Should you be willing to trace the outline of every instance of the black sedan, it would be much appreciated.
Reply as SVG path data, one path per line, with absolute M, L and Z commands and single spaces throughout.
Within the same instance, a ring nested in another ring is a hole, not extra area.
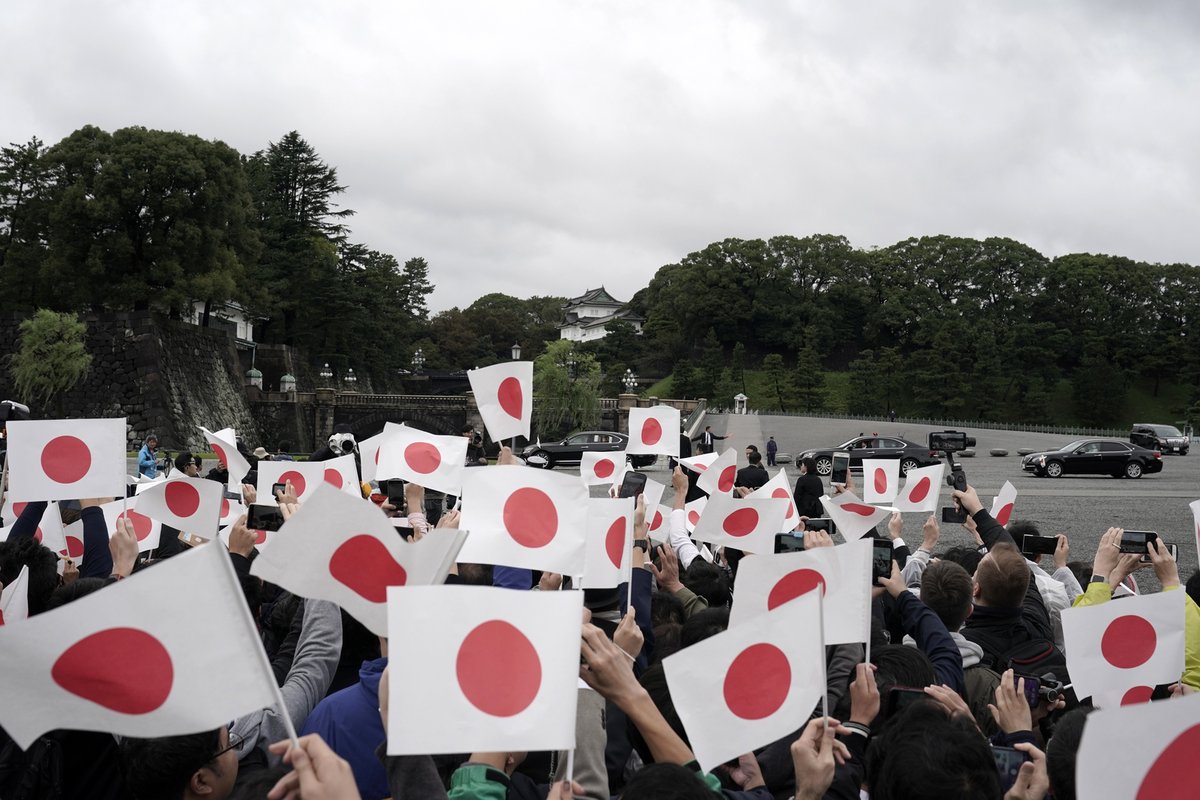
M 890 436 L 881 436 L 872 434 L 856 437 L 836 447 L 805 450 L 797 456 L 796 463 L 805 458 L 815 458 L 817 473 L 822 476 L 828 476 L 832 470 L 832 454 L 837 451 L 848 451 L 850 458 L 850 468 L 862 469 L 862 459 L 878 459 L 893 458 L 900 459 L 900 474 L 906 474 L 910 469 L 932 465 L 938 462 L 939 453 L 930 451 L 928 447 L 903 438 Z
M 1163 465 L 1161 453 L 1126 442 L 1097 439 L 1086 439 L 1072 442 L 1057 450 L 1035 453 L 1022 457 L 1022 469 L 1037 476 L 1056 478 L 1066 475 L 1110 475 L 1114 477 L 1140 478 L 1143 474 L 1161 472 Z
M 627 435 L 611 431 L 586 431 L 572 434 L 565 439 L 554 443 L 538 443 L 525 447 L 519 455 L 531 465 L 550 468 L 562 465 L 579 465 L 583 452 L 608 452 L 625 450 L 628 439 Z M 629 455 L 626 460 L 635 468 L 649 466 L 658 458 L 654 455 Z

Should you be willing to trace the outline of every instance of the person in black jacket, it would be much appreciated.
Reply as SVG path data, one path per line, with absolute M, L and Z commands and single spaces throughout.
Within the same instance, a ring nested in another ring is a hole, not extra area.
M 823 509 L 819 499 L 824 493 L 824 485 L 816 470 L 815 460 L 811 457 L 800 460 L 800 474 L 796 482 L 793 495 L 794 503 L 798 514 L 807 517 L 822 517 Z
M 748 454 L 749 465 L 737 471 L 735 479 L 735 487 L 746 487 L 752 489 L 758 489 L 769 481 L 770 477 L 767 471 L 762 465 L 762 457 L 759 452 L 753 451 Z

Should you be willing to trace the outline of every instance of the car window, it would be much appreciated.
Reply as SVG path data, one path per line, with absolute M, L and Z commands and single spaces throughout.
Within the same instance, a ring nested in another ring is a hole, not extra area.
M 1178 429 L 1173 426 L 1161 425 L 1150 426 L 1153 432 L 1160 436 L 1168 436 L 1175 437 L 1182 436 L 1182 434 Z
M 1083 446 L 1086 442 L 1086 440 L 1077 440 L 1065 446 L 1060 451 L 1072 451 L 1077 450 Z
M 602 434 L 597 437 L 598 442 L 608 444 L 615 443 L 619 441 L 616 437 L 610 434 Z
M 1129 446 L 1117 442 L 1104 442 L 1100 444 L 1100 452 L 1129 452 Z
M 577 434 L 568 438 L 567 443 L 573 445 L 579 445 L 588 443 L 590 440 L 590 434 Z
M 905 446 L 903 442 L 895 439 L 882 438 L 877 440 L 877 447 L 888 449 L 901 449 Z
M 1077 451 L 1086 454 L 1092 454 L 1100 452 L 1100 443 L 1096 442 L 1089 442 L 1082 445 Z

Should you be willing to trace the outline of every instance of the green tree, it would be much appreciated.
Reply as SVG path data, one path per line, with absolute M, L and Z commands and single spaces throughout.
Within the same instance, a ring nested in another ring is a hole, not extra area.
M 795 375 L 796 395 L 800 409 L 807 411 L 820 410 L 823 406 L 825 377 L 817 351 L 810 345 L 806 345 L 797 352 Z
M 13 144 L 0 150 L 0 304 L 8 308 L 28 306 L 34 303 L 42 288 L 37 274 L 45 254 L 45 203 L 48 180 L 44 143 L 35 136 L 26 145 Z
M 555 439 L 574 429 L 595 427 L 599 421 L 600 414 L 598 389 L 601 378 L 599 365 L 591 354 L 577 351 L 571 341 L 559 340 L 548 343 L 545 351 L 534 360 L 534 426 L 540 438 Z
M 782 356 L 775 352 L 764 357 L 762 364 L 766 376 L 767 394 L 764 400 L 763 407 L 773 409 L 788 410 L 794 406 L 795 388 L 793 376 L 786 368 Z
M 34 315 L 19 324 L 20 337 L 17 351 L 10 356 L 10 376 L 23 400 L 48 404 L 57 399 L 59 416 L 62 416 L 61 395 L 77 385 L 86 375 L 93 359 L 86 346 L 86 325 L 73 314 L 40 309 Z

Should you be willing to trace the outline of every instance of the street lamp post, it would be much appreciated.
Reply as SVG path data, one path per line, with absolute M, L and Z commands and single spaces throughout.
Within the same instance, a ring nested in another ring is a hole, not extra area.
M 412 362 L 415 374 L 420 374 L 426 359 L 421 348 L 417 348 L 413 356 Z
M 326 362 L 318 373 L 323 382 L 328 386 L 333 378 L 333 373 L 328 362 Z
M 348 368 L 344 381 L 348 384 L 350 389 L 352 390 L 356 387 L 357 377 L 354 372 L 353 368 Z
M 511 348 L 511 357 L 513 361 L 519 361 L 521 356 L 521 348 L 519 343 L 514 343 Z
M 637 386 L 638 377 L 627 367 L 623 377 L 622 382 L 627 393 L 632 393 Z

